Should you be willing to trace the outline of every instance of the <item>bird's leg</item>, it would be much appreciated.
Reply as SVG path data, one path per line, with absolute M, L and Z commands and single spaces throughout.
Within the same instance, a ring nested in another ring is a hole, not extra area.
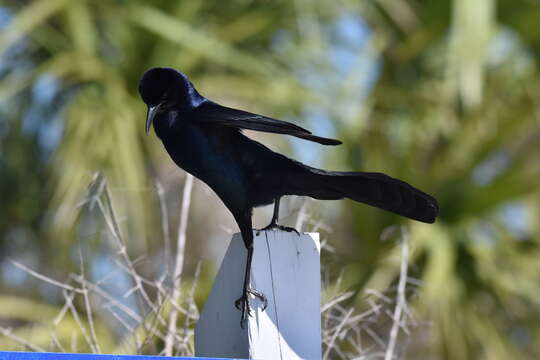
M 261 231 L 272 230 L 277 229 L 289 232 L 295 232 L 299 235 L 300 235 L 298 231 L 294 228 L 281 225 L 277 224 L 277 223 L 279 216 L 279 211 L 280 197 L 275 198 L 273 215 L 271 221 L 269 225 L 257 231 Z
M 253 233 L 251 227 L 251 214 L 248 217 L 242 216 L 243 221 L 239 222 L 241 232 L 244 243 L 247 250 L 247 256 L 246 263 L 243 286 L 242 295 L 240 298 L 235 301 L 235 307 L 241 311 L 241 319 L 240 326 L 243 328 L 244 323 L 251 314 L 251 309 L 249 303 L 249 295 L 259 298 L 263 304 L 262 310 L 264 311 L 268 304 L 266 296 L 260 292 L 250 287 L 251 268 L 253 253 Z
M 241 322 L 240 324 L 243 329 L 243 323 L 247 320 L 247 316 L 251 316 L 251 307 L 250 307 L 248 295 L 251 295 L 260 299 L 263 304 L 263 312 L 266 308 L 268 303 L 266 296 L 260 292 L 250 287 L 250 280 L 251 266 L 253 251 L 253 246 L 247 249 L 248 251 L 246 266 L 245 271 L 244 282 L 242 296 L 235 301 L 235 307 L 242 312 L 241 315 Z

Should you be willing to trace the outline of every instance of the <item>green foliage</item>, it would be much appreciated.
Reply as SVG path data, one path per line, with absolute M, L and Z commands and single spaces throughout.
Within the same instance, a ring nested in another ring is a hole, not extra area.
M 329 1 L 140 1 L 37 0 L 33 1 L 3 1 L 0 6 L 10 14 L 0 34 L 0 192 L 0 244 L 5 255 L 28 254 L 42 271 L 63 272 L 74 268 L 71 243 L 82 239 L 97 251 L 104 225 L 77 210 L 95 171 L 106 173 L 118 213 L 129 220 L 120 223 L 133 253 L 156 255 L 156 240 L 161 238 L 158 199 L 151 186 L 155 178 L 167 183 L 166 160 L 155 138 L 144 136 L 144 107 L 137 95 L 137 80 L 147 68 L 159 65 L 183 69 L 209 98 L 279 117 L 297 117 L 309 122 L 314 115 L 305 109 L 333 120 L 330 127 L 345 143 L 325 159 L 328 167 L 387 172 L 435 195 L 440 201 L 442 215 L 435 225 L 409 223 L 412 252 L 411 273 L 425 284 L 414 306 L 431 325 L 425 339 L 414 340 L 410 356 L 429 350 L 436 358 L 461 359 L 537 358 L 540 354 L 538 316 L 540 312 L 540 271 L 537 259 L 540 254 L 539 164 L 538 126 L 540 78 L 538 71 L 540 4 L 524 0 L 440 0 L 424 2 L 411 0 Z M 398 279 L 399 266 L 390 261 L 400 250 L 378 239 L 385 229 L 403 219 L 357 204 L 347 202 L 331 237 L 346 263 L 346 284 L 359 291 L 366 288 L 384 289 Z M 347 17 L 366 21 L 372 31 L 363 44 L 354 48 L 353 64 L 344 75 L 334 63 L 335 24 Z M 60 122 L 63 132 L 59 143 L 44 151 L 42 130 L 28 130 L 31 116 L 41 124 Z M 47 75 L 57 83 L 51 107 L 38 107 L 39 94 L 35 87 Z M 24 304 L 6 300 L 5 314 L 24 314 Z M 37 298 L 38 290 L 19 290 L 7 281 L 1 288 Z M 207 219 L 192 219 L 197 226 Z M 355 305 L 363 307 L 361 296 Z
M 415 274 L 426 284 L 417 305 L 432 322 L 433 352 L 444 358 L 484 358 L 495 359 L 537 357 L 539 352 L 534 340 L 540 330 L 535 319 L 538 313 L 537 299 L 540 295 L 540 278 L 536 267 L 539 245 L 536 208 L 540 186 L 535 180 L 540 174 L 537 158 L 540 154 L 536 141 L 540 130 L 537 119 L 538 105 L 534 97 L 538 87 L 537 59 L 526 47 L 535 45 L 535 33 L 509 28 L 506 22 L 516 15 L 501 12 L 495 20 L 495 6 L 504 7 L 507 1 L 453 1 L 449 28 L 441 27 L 427 7 L 418 8 L 416 24 L 406 29 L 396 29 L 394 24 L 384 24 L 373 18 L 387 45 L 381 52 L 385 64 L 381 78 L 374 92 L 366 130 L 357 137 L 358 144 L 370 150 L 363 160 L 366 168 L 383 170 L 409 180 L 436 196 L 440 200 L 441 216 L 436 225 L 411 224 L 411 238 L 418 261 Z M 395 219 L 388 219 L 368 228 L 364 221 L 358 222 L 358 233 L 365 234 L 364 257 L 369 257 L 380 244 L 376 243 L 376 234 Z M 390 270 L 358 264 L 359 271 L 373 273 L 374 280 Z M 369 210 L 351 204 L 356 218 L 365 218 Z M 537 5 L 521 6 L 523 13 L 531 12 Z M 368 264 L 378 263 L 377 257 Z

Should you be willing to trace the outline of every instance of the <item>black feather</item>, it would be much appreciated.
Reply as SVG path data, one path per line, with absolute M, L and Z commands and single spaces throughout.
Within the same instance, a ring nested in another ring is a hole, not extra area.
M 205 101 L 195 108 L 190 115 L 190 118 L 194 119 L 198 122 L 234 128 L 289 135 L 326 145 L 338 145 L 342 143 L 341 141 L 312 135 L 311 132 L 301 127 L 288 122 L 256 114 L 223 106 L 210 101 Z

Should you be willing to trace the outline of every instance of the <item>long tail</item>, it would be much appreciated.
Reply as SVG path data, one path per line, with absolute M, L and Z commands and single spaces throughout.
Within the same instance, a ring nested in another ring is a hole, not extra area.
M 312 168 L 304 167 L 303 175 L 297 173 L 297 177 L 292 182 L 294 194 L 305 195 L 318 199 L 327 200 L 333 199 L 348 198 L 416 220 L 428 223 L 433 223 L 438 215 L 439 207 L 436 199 L 403 181 L 393 178 L 381 173 L 355 172 L 331 172 Z

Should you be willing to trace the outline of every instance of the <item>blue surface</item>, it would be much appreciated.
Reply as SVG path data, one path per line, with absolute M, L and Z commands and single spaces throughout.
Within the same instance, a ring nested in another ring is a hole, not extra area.
M 178 359 L 188 360 L 191 359 L 202 359 L 229 360 L 231 359 L 211 358 L 180 357 L 147 356 L 129 355 L 118 355 L 84 354 L 53 353 L 23 352 L 4 352 L 0 351 L 0 360 L 78 360 L 155 360 Z

